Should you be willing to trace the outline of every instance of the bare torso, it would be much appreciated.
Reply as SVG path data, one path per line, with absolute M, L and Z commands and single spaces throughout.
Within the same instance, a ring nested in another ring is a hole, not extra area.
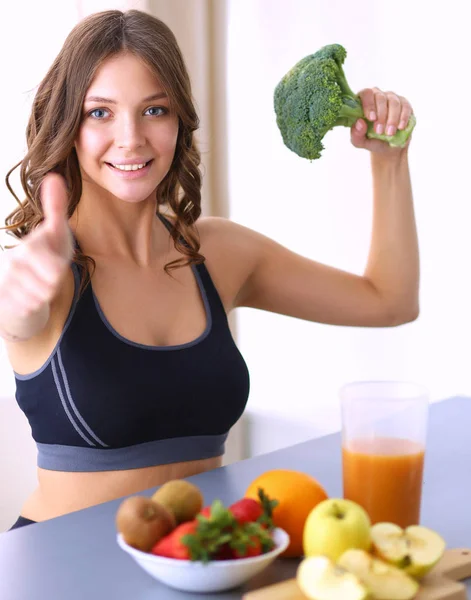
M 51 471 L 38 468 L 38 488 L 28 497 L 21 510 L 22 516 L 37 521 L 42 521 L 118 498 L 125 495 L 138 493 L 144 490 L 164 483 L 172 479 L 183 478 L 219 467 L 222 463 L 222 456 L 208 459 L 129 470 L 86 473 L 79 473 Z
M 171 246 L 167 255 L 161 257 L 160 264 L 141 268 L 121 260 L 110 259 L 98 261 L 92 284 L 94 292 L 109 322 L 125 338 L 146 345 L 177 345 L 196 339 L 206 328 L 206 316 L 200 291 L 191 269 L 186 267 L 173 271 L 173 277 L 167 276 L 161 267 L 169 261 L 179 257 Z M 38 469 L 38 487 L 27 499 L 21 510 L 21 515 L 35 521 L 42 521 L 153 487 L 175 478 L 182 478 L 222 466 L 221 457 L 128 470 L 97 472 L 66 472 Z M 9 357 L 16 373 L 31 373 L 45 362 L 57 343 L 71 306 L 74 285 L 72 271 L 67 277 L 61 294 L 51 312 L 51 322 L 47 335 L 21 346 L 9 345 Z M 238 261 L 231 266 L 227 262 L 228 256 L 222 251 L 213 225 L 209 224 L 208 235 L 204 235 L 204 224 L 200 227 L 201 251 L 206 258 L 206 264 L 227 311 L 231 308 L 233 300 L 248 267 L 247 261 Z

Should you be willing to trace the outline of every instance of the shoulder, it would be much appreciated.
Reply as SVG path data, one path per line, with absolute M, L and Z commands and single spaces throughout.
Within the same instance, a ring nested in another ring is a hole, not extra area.
M 202 217 L 196 223 L 201 245 L 200 251 L 205 258 L 206 265 L 227 310 L 234 308 L 241 290 L 244 286 L 254 271 L 263 251 L 263 241 L 264 237 L 249 228 L 222 217 Z
M 252 256 L 257 249 L 261 249 L 263 245 L 269 242 L 268 238 L 257 232 L 247 227 L 225 218 L 219 217 L 201 217 L 196 224 L 199 233 L 202 246 L 205 245 L 211 251 L 216 246 L 219 251 L 223 251 L 232 252 L 236 250 L 243 255 Z
M 201 236 L 203 236 L 208 239 L 218 237 L 231 232 L 234 233 L 240 226 L 229 219 L 221 217 L 211 216 L 204 217 L 200 217 L 196 222 L 196 226 Z

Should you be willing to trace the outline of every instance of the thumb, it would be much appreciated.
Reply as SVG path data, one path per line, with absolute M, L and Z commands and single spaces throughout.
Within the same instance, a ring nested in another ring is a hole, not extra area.
M 56 173 L 48 173 L 41 184 L 40 191 L 41 202 L 43 210 L 45 227 L 50 231 L 57 231 L 63 229 L 68 225 L 67 221 L 68 217 L 67 213 L 68 207 L 68 194 L 66 184 L 64 178 Z

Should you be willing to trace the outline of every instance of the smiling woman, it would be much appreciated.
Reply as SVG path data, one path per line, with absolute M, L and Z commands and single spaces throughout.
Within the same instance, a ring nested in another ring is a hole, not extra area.
M 21 510 L 24 519 L 41 520 L 220 465 L 227 433 L 242 413 L 248 394 L 248 372 L 231 336 L 223 307 L 200 254 L 194 223 L 200 213 L 199 155 L 192 136 L 198 122 L 192 103 L 189 80 L 173 35 L 163 23 L 139 11 L 110 11 L 88 17 L 73 30 L 37 92 L 28 129 L 29 152 L 21 164 L 21 178 L 27 199 L 7 220 L 8 230 L 22 242 L 9 253 L 10 278 L 2 280 L 2 305 L 14 319 L 1 325 L 16 379 L 18 401 L 29 420 L 38 449 L 39 486 Z M 26 263 L 21 283 L 13 275 Z M 155 219 L 162 206 L 172 215 Z M 187 264 L 170 278 L 165 271 Z
M 372 145 L 365 137 L 366 125 L 361 119 L 351 131 L 353 146 L 371 151 L 376 207 L 370 258 L 364 276 L 356 276 L 302 257 L 260 234 L 224 219 L 201 217 L 200 156 L 193 136 L 199 122 L 193 104 L 189 78 L 173 34 L 161 21 L 141 11 L 106 11 L 86 18 L 73 29 L 38 90 L 27 129 L 28 151 L 20 165 L 25 201 L 7 219 L 7 229 L 18 240 L 16 247 L 8 251 L 0 281 L 0 328 L 15 375 L 16 397 L 29 422 L 38 450 L 39 486 L 20 511 L 29 522 L 43 520 L 145 489 L 221 465 L 226 437 L 245 409 L 249 391 L 249 372 L 229 330 L 227 314 L 236 307 L 245 306 L 335 325 L 394 326 L 417 317 L 418 260 L 416 236 L 406 148 L 398 150 L 380 142 Z M 407 100 L 370 88 L 361 93 L 365 111 L 376 111 L 380 127 L 399 125 L 400 108 L 411 111 Z

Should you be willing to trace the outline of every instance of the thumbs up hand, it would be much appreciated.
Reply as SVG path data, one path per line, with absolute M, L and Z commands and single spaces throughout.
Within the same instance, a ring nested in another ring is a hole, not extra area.
M 49 314 L 49 304 L 58 292 L 73 255 L 72 235 L 68 223 L 67 209 L 68 205 L 68 195 L 64 179 L 56 173 L 49 173 L 42 183 L 40 192 L 44 218 L 43 222 L 29 234 L 21 240 L 18 246 L 4 253 L 0 273 L 0 336 L 5 330 L 13 334 L 2 336 L 11 339 L 16 338 L 13 330 L 18 328 L 23 331 L 27 321 L 31 321 L 38 314 Z

